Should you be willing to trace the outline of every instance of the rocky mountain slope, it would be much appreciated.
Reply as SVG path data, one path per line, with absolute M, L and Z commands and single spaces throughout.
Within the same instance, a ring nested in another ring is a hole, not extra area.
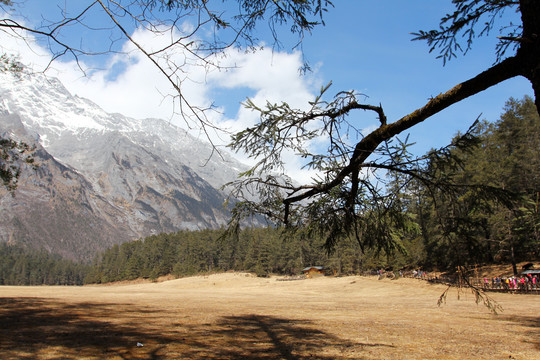
M 18 188 L 13 195 L 0 188 L 0 241 L 7 241 L 45 249 L 75 259 L 85 259 L 114 244 L 162 232 L 171 232 L 183 229 L 216 228 L 227 224 L 229 213 L 223 206 L 225 194 L 218 190 L 220 186 L 236 177 L 246 167 L 229 156 L 212 156 L 212 146 L 194 138 L 181 129 L 159 119 L 134 120 L 118 114 L 109 114 L 90 101 L 70 94 L 58 80 L 41 74 L 32 74 L 0 72 L 0 136 L 8 136 L 36 146 L 35 158 L 39 168 L 35 169 L 24 165 Z

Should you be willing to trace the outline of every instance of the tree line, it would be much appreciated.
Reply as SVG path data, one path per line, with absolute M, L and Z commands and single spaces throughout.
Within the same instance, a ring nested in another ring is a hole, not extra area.
M 78 263 L 65 259 L 58 255 L 51 254 L 44 250 L 33 250 L 24 248 L 20 246 L 0 243 L 0 285 L 83 285 L 89 270 L 89 265 Z
M 115 245 L 97 256 L 90 264 L 81 264 L 52 255 L 45 251 L 30 250 L 14 245 L 0 244 L 0 285 L 78 285 L 139 279 L 156 279 L 161 276 L 168 275 L 180 277 L 206 273 L 233 271 L 248 271 L 264 277 L 270 274 L 299 275 L 304 267 L 312 265 L 322 265 L 332 270 L 337 274 L 356 274 L 366 270 L 385 267 L 389 264 L 401 268 L 407 265 L 416 264 L 420 257 L 416 256 L 417 250 L 411 246 L 409 250 L 411 256 L 395 255 L 391 258 L 372 251 L 364 254 L 358 244 L 352 239 L 346 239 L 338 244 L 332 253 L 328 253 L 324 247 L 324 239 L 285 231 L 276 227 L 242 229 L 237 238 L 223 237 L 224 229 L 215 230 L 181 231 L 176 233 L 156 235 L 119 245 Z
M 358 244 L 351 240 L 340 242 L 331 254 L 323 248 L 324 239 L 305 236 L 306 234 L 291 233 L 282 229 L 268 227 L 243 229 L 236 238 L 222 236 L 224 230 L 181 231 L 173 234 L 160 234 L 136 241 L 114 246 L 102 254 L 92 265 L 85 281 L 91 283 L 100 283 L 141 278 L 155 279 L 161 276 L 171 274 L 177 277 L 206 273 L 232 271 L 245 271 L 254 273 L 260 276 L 266 276 L 270 274 L 299 275 L 304 267 L 314 265 L 321 265 L 333 270 L 337 274 L 355 274 L 367 269 L 386 265 L 386 261 L 382 263 L 375 254 L 363 254 Z M 404 266 L 408 261 L 403 260 L 399 265 Z
M 155 279 L 164 275 L 185 276 L 203 273 L 229 271 L 249 271 L 261 276 L 269 274 L 298 275 L 305 266 L 324 265 L 338 274 L 353 274 L 382 268 L 389 269 L 417 268 L 445 270 L 484 264 L 512 263 L 517 274 L 516 264 L 521 261 L 540 260 L 540 118 L 530 96 L 520 100 L 509 99 L 498 122 L 478 121 L 466 134 L 457 134 L 450 147 L 431 151 L 417 162 L 424 177 L 418 178 L 409 173 L 389 172 L 383 201 L 392 205 L 379 208 L 377 203 L 367 204 L 363 214 L 366 224 L 362 234 L 331 234 L 332 214 L 320 214 L 329 224 L 327 232 L 307 226 L 298 228 L 290 227 L 244 228 L 234 236 L 223 236 L 225 230 L 180 231 L 172 234 L 161 234 L 114 246 L 95 258 L 91 264 L 77 264 L 41 251 L 27 251 L 18 247 L 4 244 L 0 245 L 0 284 L 67 284 L 100 283 L 141 278 Z M 370 232 L 387 237 L 383 245 L 364 242 L 362 236 Z M 401 152 L 395 156 L 396 161 L 409 162 L 411 157 L 404 144 Z M 335 241 L 328 247 L 329 236 Z

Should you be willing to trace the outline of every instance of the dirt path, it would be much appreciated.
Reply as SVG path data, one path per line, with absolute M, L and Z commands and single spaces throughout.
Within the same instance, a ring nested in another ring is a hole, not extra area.
M 492 294 L 505 311 L 495 316 L 481 305 L 476 305 L 472 294 L 464 293 L 458 302 L 456 291 L 450 293 L 446 305 L 438 307 L 436 301 L 445 288 L 413 279 L 387 280 L 360 277 L 326 278 L 280 282 L 278 278 L 262 279 L 247 274 L 230 273 L 197 277 L 147 284 L 72 287 L 0 287 L 0 358 L 5 359 L 518 359 L 529 360 L 540 359 L 540 296 Z

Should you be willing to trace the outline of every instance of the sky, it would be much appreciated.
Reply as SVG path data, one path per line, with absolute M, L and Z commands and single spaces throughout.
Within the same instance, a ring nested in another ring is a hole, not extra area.
M 477 39 L 468 53 L 445 64 L 432 53 L 424 42 L 412 41 L 412 32 L 437 28 L 441 17 L 452 9 L 450 0 L 356 0 L 352 1 L 334 1 L 336 6 L 324 15 L 325 26 L 320 26 L 304 38 L 300 47 L 294 47 L 297 39 L 285 30 L 280 32 L 284 46 L 273 48 L 267 25 L 263 24 L 258 32 L 263 49 L 249 54 L 242 49 L 229 49 L 220 61 L 224 66 L 235 66 L 228 71 L 191 66 L 192 59 L 175 54 L 177 61 L 185 61 L 184 69 L 189 80 L 183 83 L 183 90 L 192 105 L 205 107 L 213 104 L 218 111 L 208 113 L 211 120 L 220 127 L 236 132 L 258 121 L 257 115 L 246 110 L 241 104 L 248 97 L 262 106 L 266 101 L 279 102 L 284 101 L 294 107 L 305 108 L 323 86 L 332 82 L 329 94 L 352 90 L 366 95 L 365 103 L 382 106 L 390 123 L 425 105 L 429 99 L 490 67 L 495 61 L 495 31 L 488 37 Z M 123 39 L 113 37 L 115 49 L 123 52 L 80 58 L 79 67 L 68 55 L 57 59 L 48 71 L 53 76 L 57 76 L 72 93 L 90 99 L 109 112 L 117 112 L 135 118 L 163 118 L 183 127 L 187 127 L 169 95 L 172 91 L 165 78 L 130 44 Z M 416 155 L 446 145 L 458 131 L 464 132 L 478 117 L 495 122 L 502 112 L 504 104 L 510 97 L 519 98 L 532 94 L 531 86 L 524 78 L 509 80 L 457 104 L 425 121 L 399 137 L 403 139 L 410 134 L 410 141 L 416 143 L 411 149 Z M 74 11 L 90 1 L 69 2 L 65 0 L 23 0 L 15 9 L 25 15 L 24 24 L 36 24 L 44 18 L 56 18 L 60 11 Z M 51 55 L 43 43 L 21 42 L 0 33 L 0 45 L 2 52 L 19 53 L 21 61 L 39 71 L 47 65 Z M 94 48 L 107 47 L 110 43 L 107 31 L 91 30 L 106 28 L 103 14 L 89 12 L 86 19 L 92 23 L 92 29 L 75 29 L 64 34 L 66 40 Z M 129 33 L 142 44 L 153 48 L 167 40 L 166 36 L 157 39 L 151 34 L 140 29 L 130 28 Z M 359 111 L 349 118 L 357 127 L 369 131 L 377 124 L 372 115 Z M 291 157 L 286 166 L 294 177 L 304 180 L 313 174 L 299 171 L 300 161 Z M 216 143 L 228 142 L 224 133 L 210 135 Z M 193 30 L 193 22 L 187 21 L 179 27 L 186 32 Z M 191 124 L 191 132 L 204 140 L 207 136 Z M 307 61 L 312 70 L 304 74 L 298 70 Z M 508 19 L 519 20 L 515 14 L 508 13 L 501 23 Z

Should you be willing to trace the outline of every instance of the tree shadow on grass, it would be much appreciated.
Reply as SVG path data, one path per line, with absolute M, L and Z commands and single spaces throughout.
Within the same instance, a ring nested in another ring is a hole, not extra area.
M 524 342 L 532 344 L 537 350 L 540 350 L 540 317 L 536 316 L 506 316 L 502 315 L 501 320 L 517 323 L 524 326 L 528 328 L 526 332 L 526 338 Z
M 151 354 L 137 348 L 137 342 L 142 338 L 150 338 L 158 343 L 164 343 L 167 339 L 158 334 L 149 334 L 143 330 L 122 322 L 116 323 L 115 318 L 120 317 L 125 317 L 127 311 L 137 311 L 144 312 L 145 309 L 129 309 L 123 304 L 101 304 L 91 303 L 69 304 L 47 299 L 25 298 L 0 298 L 0 357 L 4 359 L 29 359 L 50 358 L 54 359 L 107 358 L 114 356 L 127 359 L 136 358 L 142 354 L 144 358 L 153 358 Z
M 129 304 L 93 303 L 65 304 L 57 300 L 29 298 L 0 298 L 0 358 L 5 359 L 34 359 L 38 358 L 61 359 L 77 359 L 81 358 L 96 359 L 110 358 L 131 359 L 248 359 L 260 360 L 273 359 L 299 360 L 306 359 L 362 359 L 362 353 L 370 347 L 394 347 L 386 344 L 352 342 L 327 333 L 308 320 L 288 319 L 270 316 L 250 315 L 219 317 L 215 321 L 201 324 L 196 313 L 180 320 L 183 314 L 170 310 L 144 308 Z M 144 345 L 137 347 L 138 342 Z
M 202 341 L 202 346 L 191 346 L 195 353 L 187 354 L 189 358 L 224 359 L 254 359 L 258 360 L 275 359 L 295 360 L 310 359 L 362 359 L 361 353 L 368 347 L 386 347 L 393 348 L 393 345 L 384 344 L 355 342 L 343 339 L 319 329 L 309 320 L 286 319 L 272 316 L 250 315 L 222 317 L 217 323 L 203 325 L 193 329 L 189 329 L 189 333 L 195 338 L 202 339 L 209 336 L 212 341 Z

